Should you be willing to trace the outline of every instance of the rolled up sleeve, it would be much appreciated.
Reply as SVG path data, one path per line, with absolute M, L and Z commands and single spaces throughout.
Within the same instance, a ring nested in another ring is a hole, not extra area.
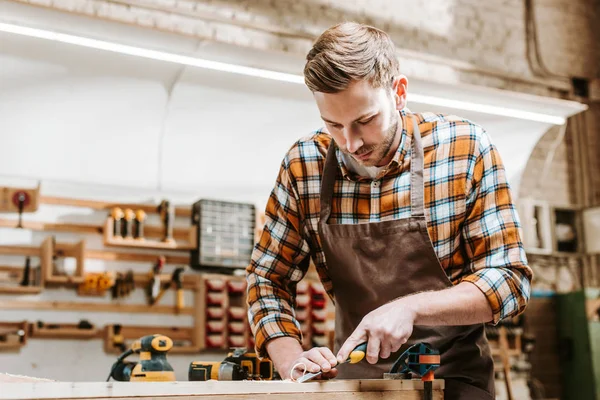
M 288 161 L 287 156 L 282 165 L 274 187 L 269 198 L 265 212 L 265 225 L 261 235 L 254 248 L 250 264 L 247 269 L 247 288 L 248 316 L 250 326 L 255 338 L 255 347 L 259 357 L 267 356 L 265 346 L 267 342 L 273 339 L 286 336 L 296 338 L 301 344 L 302 336 L 300 325 L 296 319 L 294 310 L 296 290 L 296 285 L 304 276 L 308 268 L 309 258 L 309 245 L 303 237 L 298 208 L 299 199 Z
M 492 323 L 496 324 L 503 319 L 517 315 L 524 311 L 529 300 L 532 271 L 528 265 L 521 237 L 521 226 L 513 200 L 503 164 L 496 148 L 491 143 L 487 135 L 484 131 L 478 142 L 478 150 L 469 167 L 467 177 L 466 218 L 462 230 L 462 236 L 465 251 L 468 261 L 461 281 L 471 282 L 483 292 L 489 302 L 493 315 Z

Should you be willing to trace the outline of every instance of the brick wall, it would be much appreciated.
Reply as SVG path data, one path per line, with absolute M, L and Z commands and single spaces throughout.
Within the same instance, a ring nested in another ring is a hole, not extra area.
M 595 77 L 599 75 L 600 56 L 600 41 L 596 40 L 596 24 L 598 0 L 533 0 L 540 41 L 540 53 L 549 70 L 562 78 L 536 78 L 529 68 L 526 55 L 525 14 L 524 0 L 497 0 L 493 1 L 461 0 L 362 0 L 351 2 L 340 0 L 310 0 L 301 2 L 293 0 L 260 0 L 248 1 L 216 0 L 208 1 L 172 0 L 12 0 L 18 2 L 52 8 L 207 39 L 249 47 L 306 54 L 314 38 L 326 28 L 340 21 L 353 20 L 368 23 L 388 31 L 401 51 L 401 58 L 407 63 L 414 57 L 452 64 L 461 72 L 460 81 L 534 93 L 563 95 L 568 86 L 564 76 Z

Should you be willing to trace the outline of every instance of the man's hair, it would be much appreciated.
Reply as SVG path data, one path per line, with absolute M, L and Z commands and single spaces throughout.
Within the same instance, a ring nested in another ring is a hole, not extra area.
M 374 27 L 352 22 L 346 22 L 331 27 L 321 34 L 308 54 L 304 71 L 305 83 L 312 92 L 336 93 L 346 89 L 351 82 L 366 79 L 376 88 L 391 85 L 393 78 L 399 74 L 399 63 L 395 54 L 395 47 L 389 35 Z

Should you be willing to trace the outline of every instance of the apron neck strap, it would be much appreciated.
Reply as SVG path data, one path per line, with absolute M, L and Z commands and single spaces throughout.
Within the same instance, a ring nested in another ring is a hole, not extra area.
M 420 217 L 424 216 L 424 211 L 423 158 L 423 147 L 419 127 L 416 118 L 412 116 L 412 120 L 413 134 L 411 148 L 411 216 L 416 217 Z M 321 205 L 320 216 L 321 222 L 327 223 L 331 213 L 331 206 L 338 169 L 336 153 L 337 146 L 332 138 L 327 154 L 324 167 L 321 187 L 320 198 Z

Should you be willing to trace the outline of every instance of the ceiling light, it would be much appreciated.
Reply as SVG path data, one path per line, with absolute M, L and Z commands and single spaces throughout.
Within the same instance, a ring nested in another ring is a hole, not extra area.
M 27 27 L 12 24 L 0 23 L 0 31 L 10 33 L 60 42 L 123 54 L 184 65 L 274 80 L 299 84 L 304 84 L 304 78 L 298 75 L 214 61 L 171 53 L 78 36 L 46 30 Z M 530 112 L 521 110 L 431 96 L 409 93 L 408 100 L 418 103 L 471 111 L 488 114 L 559 125 L 563 125 L 566 121 L 563 117 L 554 115 Z

